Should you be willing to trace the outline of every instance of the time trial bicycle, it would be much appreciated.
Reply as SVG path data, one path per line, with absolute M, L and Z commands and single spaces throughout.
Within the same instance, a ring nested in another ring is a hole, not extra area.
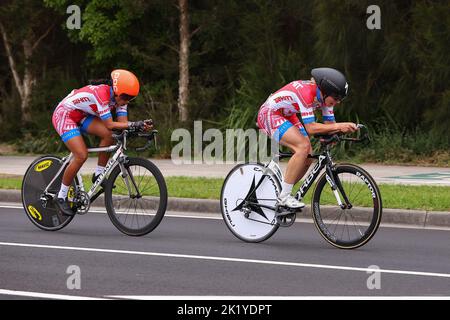
M 317 160 L 309 174 L 304 180 L 296 194 L 296 199 L 302 199 L 313 184 L 317 180 L 312 197 L 311 210 L 313 219 L 319 233 L 327 242 L 336 247 L 344 249 L 351 249 L 359 247 L 367 243 L 375 234 L 381 221 L 382 213 L 382 198 L 377 184 L 367 171 L 356 165 L 348 163 L 336 164 L 332 161 L 331 150 L 332 146 L 341 141 L 361 142 L 370 141 L 367 128 L 360 124 L 357 129 L 361 130 L 360 138 L 348 137 L 341 134 L 314 136 L 320 139 L 320 153 L 308 156 Z M 235 166 L 226 177 L 221 192 L 221 211 L 227 227 L 237 238 L 247 242 L 260 242 L 269 239 L 280 227 L 288 227 L 292 225 L 301 209 L 291 209 L 277 205 L 277 198 L 281 191 L 281 183 L 284 177 L 277 160 L 291 157 L 293 153 L 284 153 L 280 151 L 268 164 L 264 165 L 260 163 L 246 163 Z
M 136 151 L 142 151 L 150 147 L 156 140 L 157 129 L 147 133 L 124 131 L 112 135 L 117 144 L 107 147 L 89 148 L 87 152 L 107 152 L 114 153 L 107 164 L 104 170 L 93 183 L 90 189 L 86 192 L 81 174 L 77 174 L 69 189 L 68 198 L 72 210 L 77 214 L 86 214 L 89 210 L 91 203 L 103 193 L 107 213 L 114 226 L 123 233 L 132 236 L 139 236 L 147 234 L 156 228 L 160 223 L 166 211 L 168 197 L 166 184 L 163 176 L 157 166 L 147 159 L 133 157 L 129 157 L 124 153 L 127 149 L 127 139 L 134 138 L 142 138 L 146 140 L 145 146 L 136 149 Z M 22 186 L 22 203 L 28 217 L 35 226 L 47 231 L 54 231 L 62 229 L 70 223 L 74 217 L 63 215 L 54 202 L 61 184 L 63 172 L 73 157 L 72 153 L 63 158 L 53 155 L 48 155 L 37 158 L 29 167 L 24 176 Z

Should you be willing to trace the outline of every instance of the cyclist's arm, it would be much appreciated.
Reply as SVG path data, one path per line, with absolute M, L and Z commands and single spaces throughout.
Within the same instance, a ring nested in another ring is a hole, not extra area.
M 127 105 L 122 106 L 116 107 L 116 114 L 117 122 L 128 122 L 128 118 Z
M 301 117 L 305 128 L 309 135 L 324 134 L 332 134 L 340 132 L 339 125 L 335 123 L 334 118 L 332 115 L 332 110 L 326 110 L 327 112 L 322 111 L 324 123 L 320 123 L 316 122 L 316 118 L 314 112 L 314 110 L 310 108 L 306 108 L 305 106 L 301 105 L 300 110 Z
M 134 132 L 137 131 L 147 131 L 153 128 L 153 125 L 148 123 L 148 120 L 145 120 L 133 122 L 125 122 L 113 121 L 111 117 L 107 119 L 102 120 L 104 121 L 103 122 L 108 129 L 111 130 L 123 130 L 128 129 Z
M 326 134 L 345 133 L 349 133 L 354 132 L 357 130 L 357 126 L 355 123 L 347 122 L 336 123 L 336 122 L 332 123 L 332 122 L 321 124 L 323 123 L 321 123 L 311 122 L 313 123 L 305 124 L 305 127 L 307 131 L 310 135 L 321 134 Z
M 302 111 L 302 116 L 304 123 L 306 129 L 310 135 L 323 134 L 334 134 L 342 132 L 343 133 L 348 133 L 356 131 L 356 124 L 347 122 L 337 123 L 335 120 L 333 107 L 331 106 L 329 107 L 325 106 L 321 108 L 322 113 L 323 123 L 317 123 L 313 115 L 306 114 L 306 118 Z
M 128 122 L 123 122 L 118 119 L 114 122 L 111 112 L 111 110 L 107 101 L 106 100 L 101 103 L 97 101 L 97 108 L 96 112 L 107 128 L 107 129 L 112 130 L 121 130 L 128 129 L 129 125 Z
M 318 123 L 314 121 L 309 123 L 305 126 L 309 133 L 313 135 L 316 134 L 334 134 L 340 132 L 340 126 L 336 124 L 336 120 L 334 117 L 334 112 L 333 107 L 327 107 L 325 106 L 321 108 L 322 112 L 322 117 L 323 123 Z
M 128 122 L 114 121 L 113 120 L 109 107 L 108 108 L 105 104 L 104 106 L 98 108 L 98 113 L 101 119 L 107 128 L 107 129 L 112 130 L 116 130 L 114 129 L 121 130 L 128 129 L 129 125 L 128 126 Z
M 119 130 L 123 130 L 128 129 L 129 125 L 128 122 L 116 121 L 112 121 L 114 120 L 110 117 L 111 118 L 103 119 L 102 118 L 103 122 L 107 128 L 107 129 L 111 130 L 115 130 L 115 129 Z
M 128 117 L 126 116 L 118 116 L 117 118 L 117 122 L 126 123 L 128 123 Z
M 334 134 L 340 132 L 340 127 L 338 123 L 332 122 L 319 123 L 315 122 L 311 122 L 306 124 L 306 122 L 304 125 L 307 131 L 310 135 L 325 134 Z

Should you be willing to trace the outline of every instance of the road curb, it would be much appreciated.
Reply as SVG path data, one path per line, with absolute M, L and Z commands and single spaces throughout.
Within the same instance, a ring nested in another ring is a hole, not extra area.
M 393 209 L 383 209 L 382 223 L 394 225 L 407 225 L 426 228 L 439 227 L 450 227 L 450 212 L 415 210 Z M 170 197 L 168 203 L 167 211 L 179 211 L 205 213 L 213 213 L 220 214 L 220 200 L 200 199 L 191 199 Z M 0 202 L 4 202 L 21 203 L 21 192 L 18 190 L 6 190 L 4 189 L 0 191 Z M 310 219 L 312 214 L 308 205 L 297 217 L 302 218 Z M 367 212 L 367 209 L 354 209 L 355 214 Z M 103 200 L 102 195 L 94 203 L 102 206 Z

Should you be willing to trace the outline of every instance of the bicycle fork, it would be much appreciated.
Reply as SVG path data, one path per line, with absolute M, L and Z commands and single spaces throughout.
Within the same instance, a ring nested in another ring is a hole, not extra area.
M 351 209 L 352 205 L 349 200 L 345 192 L 341 182 L 338 176 L 335 172 L 330 166 L 326 166 L 326 179 L 332 190 L 337 202 L 341 209 Z M 341 199 L 341 194 L 343 198 L 345 203 L 343 203 Z
M 134 199 L 136 198 L 138 199 L 142 197 L 142 196 L 139 191 L 139 189 L 131 172 L 129 168 L 130 167 L 125 167 L 124 163 L 126 162 L 126 158 L 119 158 L 118 162 L 121 170 L 121 174 L 123 179 L 124 179 L 130 198 Z M 136 194 L 133 193 L 132 190 L 131 184 L 134 188 L 136 192 Z M 131 183 L 130 185 L 130 182 L 131 179 Z

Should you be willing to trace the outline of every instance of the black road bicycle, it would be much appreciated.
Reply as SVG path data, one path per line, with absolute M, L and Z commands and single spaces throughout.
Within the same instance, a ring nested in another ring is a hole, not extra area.
M 167 190 L 165 180 L 159 169 L 151 161 L 141 158 L 127 157 L 124 152 L 127 148 L 127 139 L 140 137 L 146 140 L 146 144 L 140 148 L 136 148 L 137 151 L 142 151 L 150 147 L 155 139 L 157 129 L 147 133 L 133 133 L 125 130 L 118 134 L 112 134 L 117 144 L 107 147 L 89 148 L 87 152 L 114 152 L 104 170 L 95 181 L 89 191 L 85 191 L 83 180 L 79 172 L 69 188 L 68 199 L 72 210 L 78 214 L 86 214 L 89 210 L 91 203 L 104 192 L 105 207 L 111 221 L 118 230 L 130 236 L 139 236 L 147 234 L 156 228 L 161 221 L 165 213 L 167 205 Z M 62 229 L 70 223 L 74 216 L 64 216 L 53 202 L 58 193 L 62 179 L 63 172 L 73 157 L 72 153 L 63 158 L 52 155 L 43 156 L 33 161 L 27 170 L 23 179 L 22 188 L 22 201 L 26 214 L 33 224 L 46 231 L 54 231 Z
M 332 159 L 330 151 L 335 143 L 343 141 L 362 142 L 370 140 L 365 125 L 357 125 L 361 132 L 360 138 L 347 137 L 339 134 L 315 136 L 320 139 L 321 150 L 319 154 L 309 155 L 309 158 L 315 158 L 317 162 L 303 182 L 296 194 L 296 199 L 302 199 L 313 184 L 317 180 L 313 194 L 311 206 L 312 216 L 316 227 L 322 237 L 333 246 L 344 249 L 351 249 L 359 247 L 368 242 L 375 234 L 380 224 L 382 213 L 382 201 L 379 189 L 374 179 L 362 168 L 353 164 L 335 164 Z M 266 165 L 258 163 L 248 163 L 240 164 L 233 168 L 227 176 L 224 182 L 221 193 L 221 209 L 224 221 L 231 232 L 238 238 L 247 242 L 259 242 L 269 239 L 280 227 L 290 227 L 295 221 L 297 214 L 302 209 L 290 209 L 276 205 L 278 195 L 281 191 L 281 183 L 283 179 L 283 174 L 277 162 L 278 159 L 289 158 L 293 154 L 280 152 Z

